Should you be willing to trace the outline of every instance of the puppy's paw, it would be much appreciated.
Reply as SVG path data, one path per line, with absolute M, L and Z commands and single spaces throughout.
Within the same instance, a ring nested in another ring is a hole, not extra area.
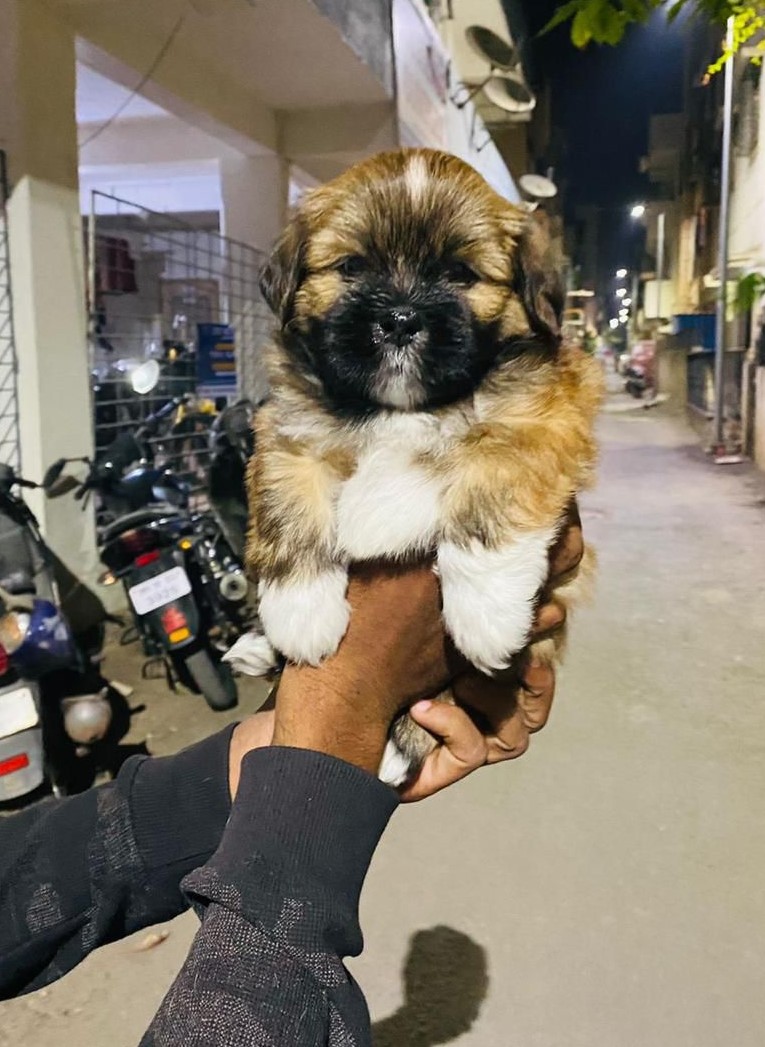
M 245 674 L 255 676 L 266 676 L 278 666 L 279 659 L 272 645 L 262 633 L 249 632 L 238 639 L 234 645 L 223 655 L 222 661 L 229 663 L 233 669 Z
M 394 788 L 399 787 L 416 777 L 426 758 L 436 747 L 436 740 L 405 713 L 394 722 L 378 774 L 380 780 Z
M 260 592 L 259 615 L 269 642 L 290 661 L 317 665 L 325 658 L 335 652 L 347 630 L 350 612 L 346 597 L 348 579 L 346 569 L 336 566 L 307 581 L 268 582 L 263 585 Z
M 488 549 L 475 539 L 466 547 L 444 542 L 438 549 L 438 567 L 441 580 L 444 620 L 455 645 L 476 668 L 487 674 L 508 668 L 514 655 L 525 646 L 533 622 L 535 599 L 548 574 L 548 550 L 555 534 L 554 527 L 518 536 L 512 543 L 496 549 Z

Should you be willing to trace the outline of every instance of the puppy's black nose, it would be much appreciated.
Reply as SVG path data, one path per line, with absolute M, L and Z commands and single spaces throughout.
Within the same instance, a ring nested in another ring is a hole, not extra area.
M 380 327 L 387 338 L 401 348 L 410 343 L 421 330 L 423 326 L 421 318 L 415 309 L 409 306 L 397 306 L 383 313 L 379 320 Z

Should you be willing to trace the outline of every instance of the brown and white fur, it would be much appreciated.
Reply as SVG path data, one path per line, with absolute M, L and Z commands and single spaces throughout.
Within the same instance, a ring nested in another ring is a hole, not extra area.
M 378 155 L 308 195 L 277 245 L 263 279 L 264 294 L 280 321 L 280 333 L 267 354 L 272 395 L 256 419 L 256 450 L 249 471 L 250 527 L 246 568 L 258 581 L 263 636 L 252 634 L 237 643 L 228 656 L 237 668 L 260 675 L 273 669 L 278 652 L 292 661 L 316 664 L 336 650 L 348 626 L 347 580 L 350 563 L 375 559 L 403 560 L 434 556 L 441 583 L 445 628 L 466 658 L 487 675 L 508 667 L 527 643 L 538 595 L 547 578 L 549 552 L 573 496 L 589 481 L 596 455 L 593 425 L 601 394 L 600 368 L 590 358 L 561 342 L 561 301 L 544 234 L 526 212 L 496 195 L 477 173 L 455 157 L 422 149 Z M 396 785 L 415 772 L 434 741 L 407 717 L 397 725 L 380 776 Z M 561 639 L 537 646 L 536 657 L 555 659 Z

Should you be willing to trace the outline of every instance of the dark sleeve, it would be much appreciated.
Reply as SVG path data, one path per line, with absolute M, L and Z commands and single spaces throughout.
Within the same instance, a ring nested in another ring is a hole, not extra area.
M 184 876 L 208 860 L 220 842 L 230 810 L 227 767 L 232 727 L 171 757 L 131 757 L 113 782 L 79 795 L 61 800 L 49 799 L 0 821 L 0 999 L 32 991 L 62 976 L 97 947 L 155 923 L 168 920 L 189 907 L 179 885 Z
M 295 749 L 273 748 L 251 753 L 244 762 L 238 794 L 220 848 L 207 865 L 188 876 L 183 884 L 203 922 L 184 966 L 142 1042 L 142 1047 L 309 1047 L 360 1047 L 371 1044 L 368 1012 L 363 995 L 343 965 L 343 957 L 359 955 L 363 943 L 358 921 L 359 894 L 375 847 L 398 801 L 393 791 L 365 772 L 325 755 Z

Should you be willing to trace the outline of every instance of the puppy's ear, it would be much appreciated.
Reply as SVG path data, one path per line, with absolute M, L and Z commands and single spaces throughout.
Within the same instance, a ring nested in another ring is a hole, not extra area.
M 532 331 L 552 352 L 557 349 L 561 341 L 565 295 L 559 260 L 551 244 L 550 237 L 537 218 L 530 218 L 518 240 L 515 258 L 515 286 L 526 311 Z
M 265 300 L 282 325 L 286 325 L 292 317 L 295 295 L 303 279 L 305 246 L 304 224 L 299 213 L 291 219 L 275 243 L 270 257 L 261 270 L 260 279 L 260 290 Z

